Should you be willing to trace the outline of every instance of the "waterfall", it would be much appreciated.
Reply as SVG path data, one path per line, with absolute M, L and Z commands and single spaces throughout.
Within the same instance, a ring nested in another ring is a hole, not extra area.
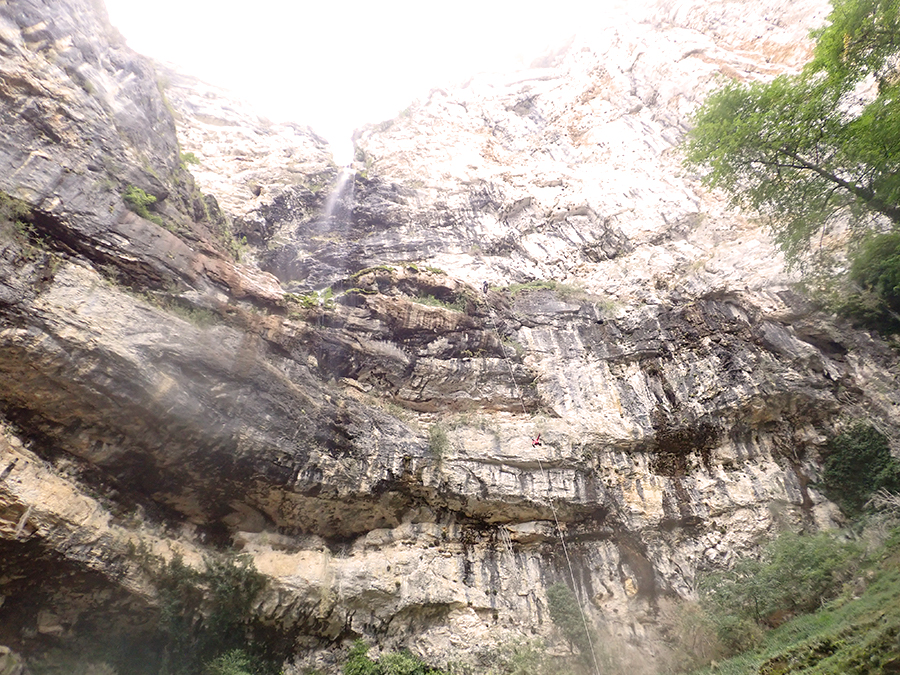
M 322 223 L 331 227 L 349 224 L 349 216 L 352 211 L 354 192 L 354 183 L 353 179 L 355 172 L 352 168 L 344 167 L 339 174 L 336 184 L 327 198 L 321 219 Z

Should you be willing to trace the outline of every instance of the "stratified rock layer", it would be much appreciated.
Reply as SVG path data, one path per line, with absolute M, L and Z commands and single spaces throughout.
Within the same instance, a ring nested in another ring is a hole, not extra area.
M 125 632 L 149 631 L 155 619 L 153 592 L 132 553 L 139 547 L 196 563 L 216 545 L 243 550 L 275 581 L 257 611 L 296 639 L 294 669 L 334 666 L 333 646 L 361 636 L 388 648 L 410 646 L 434 661 L 477 661 L 506 640 L 552 634 L 545 588 L 570 582 L 617 658 L 635 672 L 649 672 L 666 658 L 660 609 L 692 595 L 697 572 L 728 563 L 782 527 L 828 528 L 841 516 L 816 489 L 824 440 L 845 420 L 868 415 L 895 429 L 900 414 L 896 356 L 878 340 L 823 315 L 795 291 L 764 231 L 699 188 L 676 154 L 688 117 L 718 76 L 763 78 L 798 67 L 808 55 L 806 32 L 826 15 L 823 4 L 666 3 L 574 43 L 526 73 L 473 79 L 466 87 L 436 91 L 395 121 L 360 131 L 355 166 L 338 171 L 315 134 L 302 127 L 272 125 L 213 89 L 130 53 L 93 3 L 67 0 L 52 5 L 14 0 L 0 7 L 0 190 L 3 198 L 0 280 L 0 402 L 7 423 L 0 448 L 1 642 L 27 655 L 70 644 L 113 617 Z M 129 210 L 123 197 L 134 186 L 157 198 L 145 218 Z

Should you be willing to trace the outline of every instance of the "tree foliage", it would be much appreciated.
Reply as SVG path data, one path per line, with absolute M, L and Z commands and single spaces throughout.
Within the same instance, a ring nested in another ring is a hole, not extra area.
M 720 640 L 734 653 L 750 647 L 761 637 L 762 627 L 774 625 L 787 616 L 813 611 L 824 601 L 835 596 L 848 578 L 860 553 L 856 546 L 842 542 L 829 533 L 810 535 L 784 533 L 765 548 L 760 559 L 742 558 L 731 570 L 710 574 L 701 581 L 700 590 L 703 607 L 713 618 Z
M 368 655 L 368 646 L 361 640 L 357 640 L 352 646 L 342 669 L 344 675 L 446 675 L 443 671 L 430 666 L 408 650 L 397 652 L 384 652 L 378 660 L 372 660 Z
M 892 491 L 900 491 L 900 463 L 892 457 L 887 437 L 865 421 L 857 421 L 829 441 L 823 472 L 823 486 L 828 496 L 850 514 L 856 514 L 861 511 L 872 494 L 881 489 Z
M 828 25 L 813 34 L 816 39 L 814 58 L 801 73 L 767 82 L 732 82 L 710 96 L 698 112 L 686 146 L 686 163 L 705 169 L 704 184 L 726 191 L 735 205 L 760 213 L 770 224 L 776 241 L 792 264 L 800 261 L 836 222 L 847 222 L 858 230 L 900 231 L 900 21 L 897 0 L 834 0 Z
M 552 621 L 559 629 L 566 641 L 579 652 L 584 659 L 589 660 L 591 655 L 591 641 L 587 631 L 578 601 L 571 589 L 565 583 L 555 583 L 547 589 L 548 609 Z
M 272 652 L 261 637 L 262 629 L 254 612 L 254 602 L 267 585 L 268 579 L 258 571 L 249 556 L 221 556 L 205 558 L 203 570 L 186 565 L 179 554 L 167 560 L 141 549 L 141 563 L 158 593 L 160 612 L 157 629 L 162 657 L 158 672 L 162 675 L 264 675 L 278 671 L 284 655 Z

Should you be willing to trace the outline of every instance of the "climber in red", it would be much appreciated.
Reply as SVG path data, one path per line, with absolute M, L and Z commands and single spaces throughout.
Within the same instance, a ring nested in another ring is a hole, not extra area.
M 531 439 L 532 441 L 532 447 L 542 446 L 541 437 L 540 432 L 535 438 Z

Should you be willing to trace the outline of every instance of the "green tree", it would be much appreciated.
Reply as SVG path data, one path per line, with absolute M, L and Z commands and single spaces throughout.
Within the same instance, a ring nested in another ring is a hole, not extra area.
M 572 647 L 576 648 L 584 660 L 589 664 L 592 656 L 591 642 L 578 601 L 571 589 L 565 583 L 557 583 L 552 585 L 547 589 L 548 609 L 551 620 L 560 630 L 564 638 Z
M 201 673 L 215 675 L 261 675 L 278 672 L 284 655 L 268 647 L 261 638 L 266 632 L 255 615 L 254 604 L 267 585 L 268 579 L 258 571 L 248 555 L 227 555 L 207 558 L 201 571 L 185 564 L 181 556 L 176 554 L 169 561 L 141 549 L 141 563 L 158 593 L 160 614 L 157 627 L 162 657 L 160 675 L 195 675 Z
M 244 651 L 235 649 L 227 652 L 220 655 L 211 661 L 206 667 L 206 675 L 252 675 L 251 668 L 251 660 Z
M 742 557 L 732 569 L 707 575 L 700 582 L 701 603 L 711 618 L 721 641 L 731 652 L 738 652 L 754 645 L 762 635 L 762 627 L 773 625 L 788 616 L 813 611 L 824 601 L 837 595 L 845 581 L 849 579 L 860 554 L 858 547 L 841 541 L 828 532 L 811 535 L 784 533 L 766 546 L 759 560 Z
M 704 184 L 725 190 L 735 205 L 753 210 L 767 219 L 777 242 L 791 263 L 802 262 L 811 248 L 839 219 L 860 230 L 900 231 L 900 36 L 897 0 L 834 0 L 828 25 L 813 34 L 816 39 L 814 58 L 799 75 L 780 77 L 768 83 L 730 83 L 711 95 L 697 113 L 686 143 L 687 164 L 705 169 Z M 868 289 L 880 294 L 878 286 Z
M 866 421 L 857 421 L 829 441 L 823 472 L 823 484 L 826 494 L 850 514 L 858 514 L 873 493 L 880 489 L 900 491 L 900 463 L 892 457 L 888 438 Z

